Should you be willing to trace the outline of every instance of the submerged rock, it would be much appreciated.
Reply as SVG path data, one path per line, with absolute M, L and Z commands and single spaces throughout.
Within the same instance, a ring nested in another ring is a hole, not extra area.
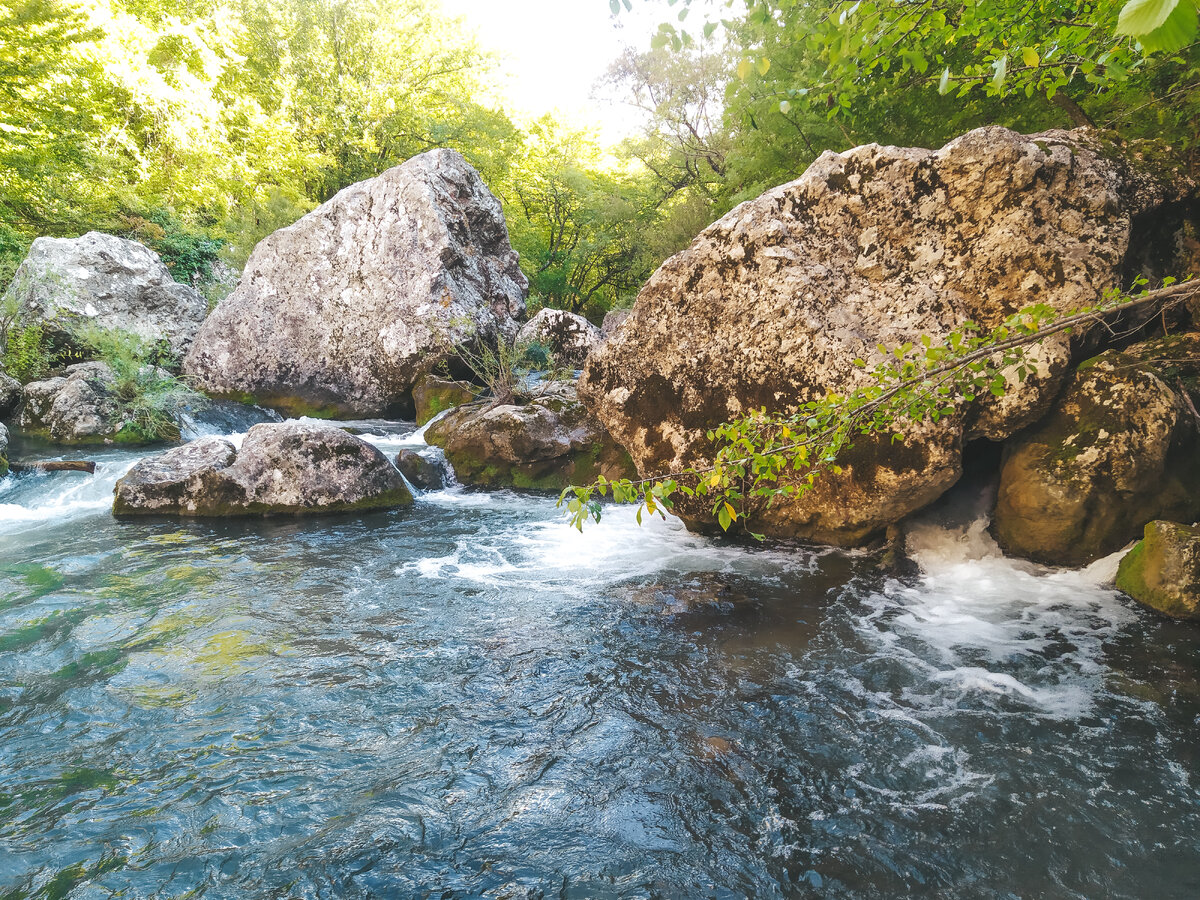
M 548 347 L 559 367 L 577 369 L 582 366 L 591 350 L 601 342 L 601 332 L 584 317 L 564 310 L 544 308 L 522 327 L 518 335 L 518 341 L 525 343 L 539 343 Z
M 485 487 L 508 487 L 558 491 L 572 484 L 587 484 L 601 474 L 610 479 L 634 477 L 633 462 L 578 400 L 574 383 L 557 382 L 544 384 L 544 394 L 523 405 L 496 405 L 476 404 L 456 409 L 427 429 L 426 440 L 431 444 L 442 447 L 460 482 Z
M 118 516 L 160 514 L 186 516 L 299 515 L 393 508 L 412 504 L 412 495 L 400 475 L 383 454 L 371 444 L 336 427 L 310 424 L 287 423 L 255 425 L 247 434 L 239 450 L 223 438 L 207 437 L 138 463 L 116 484 L 113 512 Z
M 1161 518 L 1191 521 L 1200 515 L 1200 440 L 1197 420 L 1186 399 L 1166 383 L 1160 372 L 1134 354 L 1109 352 L 1081 365 L 1068 381 L 1063 394 L 1046 418 L 1006 444 L 992 531 L 1007 552 L 1053 565 L 1082 565 L 1115 551 L 1134 539 L 1147 522 Z
M 216 307 L 200 332 L 183 368 L 209 394 L 245 399 L 291 412 L 352 417 L 411 413 L 413 385 L 465 339 L 489 341 L 517 332 L 516 319 L 523 316 L 527 283 L 510 244 L 500 203 L 461 155 L 448 149 L 424 153 L 370 180 L 350 186 L 299 221 L 270 235 L 256 247 L 236 289 Z
M 426 375 L 419 380 L 413 390 L 416 423 L 423 426 L 444 411 L 473 402 L 479 397 L 482 389 L 465 381 L 444 379 L 431 375 Z
M 186 352 L 207 313 L 207 300 L 192 287 L 176 282 L 157 254 L 138 242 L 91 231 L 79 238 L 67 239 L 43 237 L 35 240 L 5 293 L 5 302 L 16 301 L 20 321 L 42 323 L 47 334 L 60 346 L 81 347 L 77 334 L 79 327 L 87 325 L 133 333 L 149 342 L 166 341 L 177 356 Z
M 24 392 L 21 382 L 0 370 L 0 421 L 7 421 L 18 411 L 24 400 Z
M 1054 132 L 1028 137 L 995 126 L 971 132 L 936 151 L 870 145 L 820 157 L 803 176 L 734 209 L 658 270 L 640 294 L 628 321 L 591 354 L 580 385 L 580 395 L 648 477 L 706 465 L 713 451 L 705 432 L 760 407 L 783 414 L 830 392 L 845 393 L 871 381 L 853 360 L 882 361 L 877 344 L 892 348 L 928 335 L 935 341 L 968 319 L 990 328 L 1034 301 L 1064 312 L 1086 305 L 1121 284 L 1134 218 L 1167 200 L 1170 189 L 1139 174 L 1082 132 Z M 1038 419 L 1056 395 L 1072 361 L 1071 339 L 1057 335 L 1033 352 L 1039 371 L 1002 398 L 982 398 L 964 414 L 906 430 L 907 441 L 860 440 L 839 476 L 827 475 L 805 497 L 783 497 L 751 511 L 752 530 L 843 544 L 856 544 L 935 499 L 960 478 L 963 443 L 977 437 L 1001 440 Z M 680 501 L 676 510 L 693 526 L 712 522 L 710 498 Z
M 403 476 L 415 487 L 424 491 L 435 491 L 445 488 L 447 482 L 446 473 L 442 466 L 417 452 L 409 449 L 404 449 L 399 452 L 395 461 L 396 466 Z
M 1200 528 L 1164 521 L 1152 521 L 1145 526 L 1143 539 L 1121 560 L 1116 580 L 1117 587 L 1144 605 L 1173 617 L 1200 621 Z

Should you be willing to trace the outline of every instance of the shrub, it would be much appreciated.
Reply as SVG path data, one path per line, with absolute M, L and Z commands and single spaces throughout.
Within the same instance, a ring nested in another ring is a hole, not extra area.
M 132 438 L 147 441 L 178 439 L 180 435 L 179 422 L 185 412 L 201 408 L 208 401 L 183 379 L 170 374 L 164 367 L 176 365 L 169 347 L 164 341 L 150 342 L 120 329 L 105 329 L 92 326 L 80 330 L 77 335 L 79 340 L 91 350 L 95 357 L 107 364 L 114 374 L 114 391 L 120 414 Z
M 53 358 L 49 341 L 40 322 L 22 324 L 16 320 L 15 311 L 11 312 L 6 308 L 0 314 L 0 343 L 3 347 L 2 361 L 4 370 L 23 384 L 38 380 L 46 375 L 52 367 Z
M 187 284 L 211 278 L 213 263 L 217 261 L 223 241 L 187 227 L 168 209 L 157 209 L 145 217 L 133 215 L 124 217 L 129 236 L 140 241 L 158 253 L 176 281 Z

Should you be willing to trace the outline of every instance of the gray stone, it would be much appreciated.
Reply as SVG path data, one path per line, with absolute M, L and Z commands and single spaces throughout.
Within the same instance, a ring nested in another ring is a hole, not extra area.
M 16 301 L 22 322 L 42 321 L 46 332 L 57 344 L 80 348 L 76 332 L 83 324 L 126 331 L 151 342 L 166 340 L 177 355 L 184 354 L 208 312 L 205 298 L 188 285 L 176 283 L 158 255 L 140 243 L 93 231 L 76 239 L 42 238 L 35 240 L 5 294 L 5 302 Z
M 574 382 L 550 382 L 542 385 L 543 393 L 526 404 L 474 404 L 457 408 L 430 426 L 425 435 L 428 443 L 442 447 L 460 483 L 489 487 L 513 487 L 536 490 L 559 491 L 572 484 L 589 484 L 600 474 L 612 480 L 634 476 L 630 455 L 620 448 L 577 398 Z
M 450 355 L 452 345 L 468 340 L 494 341 L 502 333 L 512 337 L 523 314 L 527 282 L 510 245 L 500 203 L 457 151 L 438 150 L 419 155 L 371 180 L 352 185 L 292 225 L 273 233 L 256 247 L 236 289 L 218 305 L 201 330 L 183 368 L 207 393 L 245 399 L 298 414 L 309 413 L 358 417 L 411 412 L 411 392 L 417 379 Z
M 1110 351 L 1078 367 L 1048 417 L 1006 443 L 992 532 L 1007 552 L 1046 563 L 1079 566 L 1114 552 L 1135 538 L 1147 522 L 1156 519 L 1192 520 L 1200 515 L 1200 445 L 1196 418 L 1184 397 L 1164 381 L 1159 371 L 1131 354 Z
M 589 356 L 579 393 L 647 478 L 704 466 L 712 459 L 706 431 L 760 408 L 785 415 L 810 400 L 872 383 L 853 360 L 882 361 L 877 344 L 892 348 L 927 335 L 936 341 L 968 319 L 990 328 L 1023 307 L 1039 301 L 1064 312 L 1095 302 L 1105 290 L 1121 285 L 1134 217 L 1163 203 L 1172 189 L 1127 166 L 1084 132 L 1054 132 L 1027 137 L 994 126 L 972 132 L 935 151 L 870 145 L 820 157 L 802 177 L 743 204 L 705 230 L 689 248 L 665 262 L 642 290 L 627 322 Z M 1073 359 L 1070 338 L 1059 335 L 1033 350 L 1037 373 L 999 399 L 987 396 L 958 416 L 904 428 L 907 441 L 859 440 L 840 476 L 826 475 L 808 495 L 752 504 L 750 525 L 755 531 L 842 544 L 858 544 L 935 499 L 959 479 L 963 444 L 979 436 L 1000 440 L 1039 419 L 1056 395 Z M 711 525 L 711 498 L 680 501 L 676 509 L 691 526 Z
M 418 425 L 424 425 L 441 413 L 453 408 L 475 401 L 485 390 L 462 380 L 450 380 L 430 375 L 421 376 L 413 390 L 413 396 L 415 411 L 415 419 Z
M 1117 587 L 1144 605 L 1172 617 L 1200 621 L 1200 528 L 1164 521 L 1152 521 L 1145 526 L 1142 540 L 1121 559 L 1116 580 Z
M 605 340 L 609 339 L 616 331 L 629 317 L 632 310 L 628 308 L 623 308 L 619 309 L 614 309 L 607 312 L 602 322 L 601 329 L 601 338 Z
M 446 487 L 446 472 L 440 464 L 427 458 L 418 452 L 408 449 L 404 449 L 399 452 L 395 461 L 397 467 L 412 486 L 424 491 L 433 491 L 440 490 Z
M 0 423 L 0 477 L 6 476 L 9 471 L 8 449 L 9 443 L 9 433 L 7 427 L 2 423 Z
M 26 401 L 20 412 L 19 423 L 22 429 L 41 434 L 53 442 L 67 444 L 108 443 L 117 440 L 125 425 L 116 396 L 115 376 L 106 363 L 91 362 L 74 365 L 65 370 L 65 375 L 30 383 L 25 388 Z
M 0 370 L 0 420 L 8 420 L 13 417 L 23 403 L 24 391 L 20 382 Z
M 544 308 L 522 327 L 518 335 L 518 343 L 539 343 L 548 347 L 553 355 L 557 366 L 576 369 L 582 366 L 591 350 L 601 342 L 600 331 L 584 317 L 567 311 Z
M 223 438 L 210 437 L 173 449 L 163 455 L 140 462 L 115 485 L 114 515 L 166 514 L 184 516 L 299 515 L 382 509 L 411 505 L 412 496 L 399 473 L 376 447 L 333 426 L 296 423 L 271 424 L 251 427 L 238 451 Z

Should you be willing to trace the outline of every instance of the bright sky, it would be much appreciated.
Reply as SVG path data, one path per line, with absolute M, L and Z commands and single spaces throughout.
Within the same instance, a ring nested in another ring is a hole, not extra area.
M 481 46 L 502 55 L 501 72 L 508 77 L 497 93 L 511 101 L 511 111 L 535 117 L 547 112 L 556 112 L 573 125 L 595 127 L 602 142 L 610 145 L 636 130 L 637 117 L 619 104 L 590 99 L 593 85 L 627 44 L 639 50 L 648 50 L 651 34 L 666 17 L 668 7 L 654 3 L 634 2 L 633 11 L 612 17 L 608 0 L 440 0 L 448 15 L 462 16 L 477 33 Z

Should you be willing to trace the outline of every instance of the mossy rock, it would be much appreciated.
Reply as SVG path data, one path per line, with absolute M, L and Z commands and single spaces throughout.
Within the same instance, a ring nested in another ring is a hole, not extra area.
M 443 379 L 428 375 L 419 381 L 412 391 L 417 425 L 424 425 L 433 419 L 442 412 L 471 403 L 477 399 L 482 389 L 467 382 Z
M 1116 580 L 1117 587 L 1143 605 L 1175 618 L 1200 621 L 1200 528 L 1164 521 L 1152 521 L 1145 526 L 1143 539 L 1121 560 Z

